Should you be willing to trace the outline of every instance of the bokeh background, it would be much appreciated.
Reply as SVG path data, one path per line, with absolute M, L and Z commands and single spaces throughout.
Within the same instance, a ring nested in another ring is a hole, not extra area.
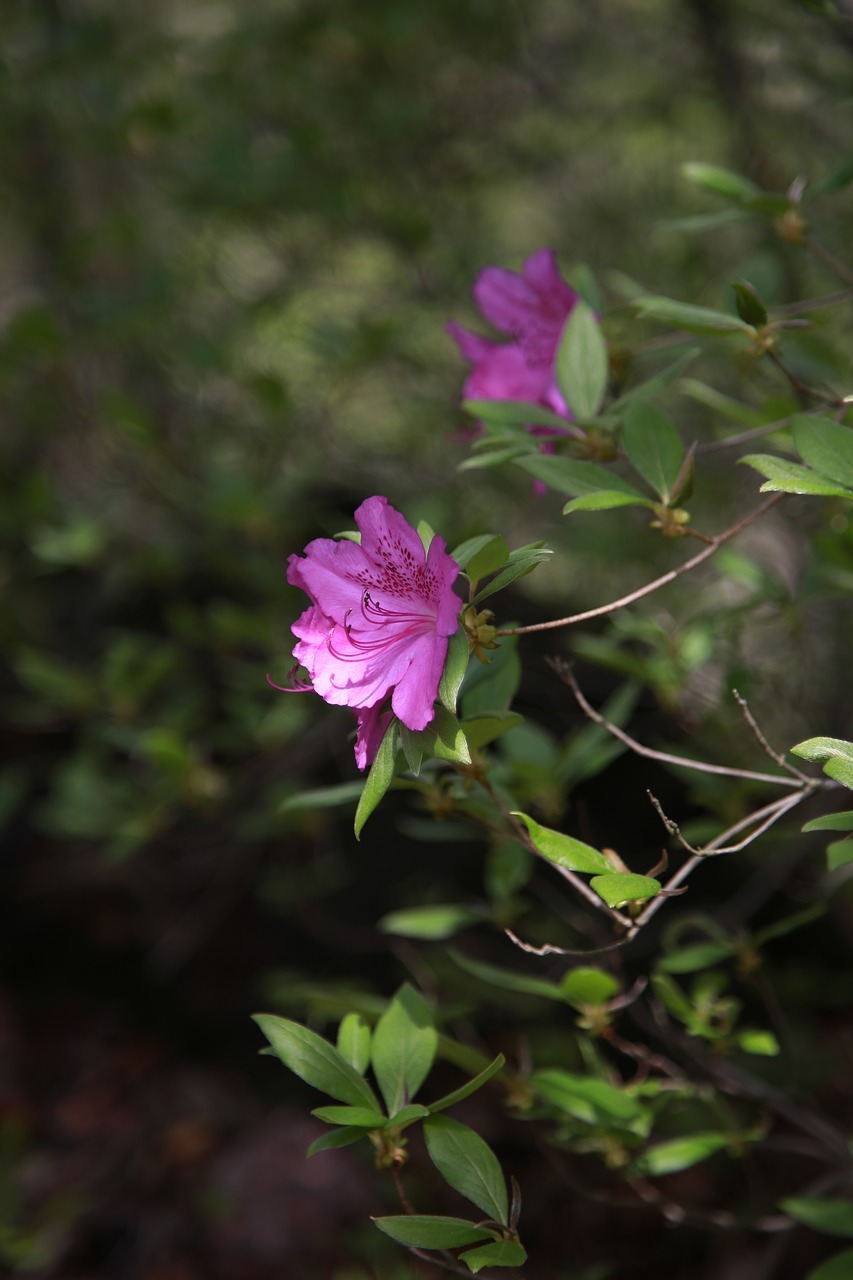
M 376 930 L 382 913 L 405 903 L 481 892 L 481 852 L 463 842 L 419 843 L 426 821 L 393 807 L 355 847 L 349 810 L 300 808 L 287 797 L 354 777 L 348 714 L 268 689 L 289 667 L 289 625 L 304 603 L 283 579 L 287 554 L 351 524 L 355 505 L 382 492 L 413 521 L 426 517 L 452 544 L 489 528 L 516 542 L 548 536 L 561 561 L 525 582 L 506 607 L 526 621 L 599 602 L 666 554 L 591 519 L 566 530 L 557 501 L 535 498 L 524 476 L 458 471 L 470 425 L 458 409 L 464 369 L 444 324 L 477 322 L 469 290 L 477 270 L 553 245 L 570 277 L 599 280 L 611 343 L 630 342 L 629 284 L 713 306 L 726 305 L 728 281 L 747 276 L 771 303 L 836 289 L 832 275 L 755 223 L 684 233 L 672 220 L 717 209 L 679 174 L 686 160 L 727 164 L 773 190 L 843 172 L 853 134 L 853 25 L 842 4 L 785 0 L 322 0 L 9 0 L 0 16 L 0 730 L 4 760 L 0 781 L 0 1270 L 66 1280 L 369 1280 L 421 1276 L 366 1220 L 391 1202 L 367 1165 L 347 1151 L 304 1162 L 316 1099 L 265 1058 L 248 1015 L 260 1006 L 316 1016 L 340 1010 L 344 985 L 380 1002 L 408 975 L 434 983 L 433 960 Z M 577 1200 L 521 1142 L 512 1167 L 527 1169 L 535 1277 L 767 1276 L 747 1239 L 707 1245 L 700 1233 L 665 1231 L 656 1212 L 624 1214 Z M 811 511 L 766 535 L 763 563 L 779 587 L 749 650 L 729 653 L 763 705 L 783 745 L 818 732 L 845 734 L 851 708 L 838 607 L 796 618 L 787 591 L 820 516 Z M 633 638 L 647 726 L 698 724 L 711 704 L 707 623 Z M 515 750 L 539 813 L 559 818 L 585 768 L 553 781 L 549 741 L 534 734 Z M 843 256 L 850 244 L 850 195 L 844 192 L 815 213 L 827 243 Z M 563 642 L 531 648 L 527 706 L 554 713 L 554 682 L 540 659 Z M 627 786 L 628 772 L 596 778 L 574 803 L 593 814 Z M 821 1034 L 852 1036 L 838 1011 L 841 972 Z M 660 843 L 641 794 L 624 818 Z M 711 410 L 694 400 L 685 430 L 706 431 Z M 711 486 L 704 499 L 709 525 L 725 496 Z M 807 1240 L 788 1264 L 802 1268 L 817 1255 Z M 616 677 L 591 674 L 594 693 L 609 693 Z M 485 1136 L 513 1145 L 483 1113 Z M 748 394 L 770 414 L 772 389 Z M 742 734 L 711 727 L 728 749 Z M 677 810 L 672 778 L 655 781 Z M 578 728 L 567 706 L 557 728 Z

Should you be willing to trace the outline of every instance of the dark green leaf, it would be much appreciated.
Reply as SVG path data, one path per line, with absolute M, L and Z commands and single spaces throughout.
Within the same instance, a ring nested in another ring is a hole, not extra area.
M 485 1266 L 499 1266 L 518 1267 L 524 1264 L 527 1258 L 527 1253 L 519 1241 L 504 1239 L 467 1251 L 460 1256 L 472 1272 L 476 1274 Z
M 387 1118 L 381 1113 L 368 1108 L 352 1106 L 329 1106 L 313 1109 L 311 1114 L 327 1123 L 371 1129 L 384 1127 Z
M 682 165 L 682 174 L 695 185 L 712 194 L 741 203 L 763 194 L 760 188 L 748 178 L 727 169 L 701 162 L 688 162 Z
M 481 550 L 491 542 L 495 535 L 489 534 L 482 534 L 466 540 L 455 548 L 451 555 L 461 569 L 465 570 L 470 560 Z
M 508 1205 L 505 1181 L 498 1161 L 491 1149 L 473 1130 L 444 1115 L 434 1115 L 424 1121 L 424 1135 L 431 1159 L 442 1176 L 449 1185 L 476 1205 L 492 1219 L 504 1225 L 508 1225 Z
M 577 496 L 603 491 L 624 493 L 639 501 L 646 501 L 648 497 L 613 472 L 596 464 L 554 455 L 534 454 L 518 460 L 518 464 L 527 472 L 557 491 Z
M 517 638 L 513 636 L 501 637 L 498 649 L 489 653 L 490 661 L 487 665 L 477 661 L 469 664 L 460 694 L 461 705 L 465 718 L 478 714 L 506 709 L 517 692 L 521 676 L 521 669 L 517 651 Z
M 810 1272 L 806 1280 L 849 1280 L 853 1275 L 853 1249 L 847 1249 L 831 1258 Z
M 853 810 L 838 812 L 822 816 L 809 821 L 802 828 L 803 832 L 809 832 L 819 830 L 846 831 L 853 830 Z
M 739 316 L 748 324 L 759 329 L 768 324 L 768 316 L 767 311 L 755 287 L 749 281 L 740 281 L 732 284 L 732 288 L 735 294 L 736 304 Z
M 517 552 L 511 554 L 509 563 L 482 589 L 475 595 L 473 603 L 478 604 L 495 593 L 519 578 L 528 574 L 539 564 L 549 560 L 554 553 L 545 547 L 531 552 L 525 555 L 521 555 Z
M 262 1014 L 253 1016 L 278 1057 L 287 1067 L 308 1084 L 338 1100 L 354 1106 L 365 1106 L 372 1110 L 379 1110 L 379 1103 L 373 1091 L 356 1069 L 347 1062 L 329 1042 L 302 1025 L 275 1015 Z
M 608 363 L 606 346 L 595 314 L 586 303 L 581 301 L 575 305 L 564 328 L 556 351 L 554 371 L 558 386 L 567 404 L 576 418 L 582 421 L 594 417 L 600 408 L 606 391 L 608 376 Z
M 687 973 L 705 969 L 731 957 L 734 952 L 734 946 L 727 942 L 717 942 L 709 941 L 680 948 L 671 952 L 658 961 L 658 970 L 670 973 Z
M 835 871 L 844 866 L 848 866 L 853 860 L 853 839 L 830 842 L 826 851 L 828 871 Z
M 279 813 L 307 809 L 323 809 L 346 804 L 358 799 L 364 788 L 362 782 L 351 782 L 328 787 L 314 789 L 289 796 L 279 805 Z
M 563 515 L 581 511 L 592 511 L 609 510 L 631 505 L 643 505 L 649 507 L 654 505 L 650 499 L 613 490 L 600 490 L 570 500 L 563 508 Z
M 545 979 L 513 972 L 464 955 L 455 951 L 451 951 L 451 957 L 462 969 L 485 982 L 503 989 L 557 1001 L 564 1002 L 564 996 L 560 986 Z
M 603 854 L 586 844 L 562 833 L 542 826 L 523 812 L 513 811 L 513 816 L 518 817 L 526 828 L 535 847 L 546 859 L 575 872 L 594 875 L 611 872 L 611 865 Z
M 812 1197 L 794 1197 L 782 1201 L 780 1206 L 787 1214 L 816 1231 L 831 1235 L 851 1237 L 853 1233 L 853 1200 Z
M 360 839 L 360 835 L 367 820 L 383 798 L 390 786 L 394 776 L 399 736 L 397 719 L 392 719 L 383 737 L 361 794 L 355 815 L 354 828 L 356 839 Z
M 412 1100 L 429 1072 L 435 1057 L 438 1040 L 431 1012 L 422 997 L 408 984 L 404 984 L 395 995 L 388 1008 L 378 1021 L 373 1034 L 371 1056 L 373 1070 L 386 1103 L 390 1116 Z
M 306 1154 L 308 1158 L 324 1150 L 342 1148 L 353 1144 L 366 1137 L 370 1130 L 353 1127 L 345 1127 L 336 1129 L 324 1134 L 309 1145 Z
M 729 336 L 737 334 L 752 336 L 753 330 L 739 317 L 660 296 L 642 296 L 633 300 L 632 305 L 643 315 L 692 333 L 720 336 Z
M 824 765 L 824 772 L 830 777 L 839 782 L 849 789 L 853 789 L 853 762 L 844 758 L 833 758 Z
M 504 537 L 497 535 L 490 539 L 487 543 L 470 558 L 466 570 L 470 579 L 474 582 L 495 572 L 505 564 L 509 555 L 509 549 Z
M 566 419 L 535 403 L 506 400 L 465 400 L 462 408 L 473 416 L 500 424 L 537 425 L 549 426 L 564 432 L 567 425 Z
M 484 447 L 482 452 L 473 454 L 458 464 L 457 471 L 465 471 L 483 469 L 500 465 L 507 462 L 512 461 L 533 451 L 534 446 L 531 438 L 529 445 L 515 444 L 509 446 L 488 448 Z
M 465 765 L 471 764 L 472 760 L 465 733 L 457 718 L 443 706 L 436 705 L 433 721 L 428 727 L 435 733 L 434 753 L 436 758 Z
M 425 1215 L 400 1215 L 385 1217 L 373 1217 L 373 1221 L 379 1229 L 399 1243 L 411 1247 L 427 1249 L 450 1249 L 493 1238 L 493 1233 L 469 1221 L 453 1217 Z
M 420 1104 L 410 1104 L 405 1106 L 388 1119 L 385 1127 L 389 1130 L 407 1126 L 416 1120 L 424 1118 L 430 1114 L 430 1109 Z
M 463 720 L 462 725 L 471 748 L 476 750 L 486 745 L 518 725 L 523 723 L 523 717 L 517 713 L 509 711 L 499 711 L 488 714 L 483 714 L 467 717 Z
M 622 439 L 626 454 L 634 467 L 665 504 L 669 502 L 679 475 L 685 452 L 681 439 L 671 422 L 655 405 L 638 398 L 629 407 L 625 420 Z

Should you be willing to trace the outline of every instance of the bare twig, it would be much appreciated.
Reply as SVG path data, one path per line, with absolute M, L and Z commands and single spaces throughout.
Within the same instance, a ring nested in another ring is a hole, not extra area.
M 549 659 L 549 664 L 571 689 L 580 707 L 589 718 L 603 727 L 637 754 L 667 764 L 686 768 L 701 772 L 726 776 L 790 787 L 798 787 L 800 783 L 788 778 L 728 766 L 716 765 L 655 750 L 638 742 L 620 728 L 607 720 L 589 704 L 576 681 L 568 663 L 560 659 Z
M 699 858 L 721 855 L 742 851 L 784 815 L 806 798 L 813 788 L 811 786 L 794 795 L 788 795 L 753 812 L 733 825 L 707 845 L 699 847 L 691 846 L 683 836 L 677 824 L 665 814 L 658 800 L 648 791 L 648 796 L 668 831 L 687 852 Z M 734 845 L 726 845 L 727 840 L 753 825 L 758 824 L 744 840 Z
M 579 949 L 569 949 L 560 947 L 554 944 L 545 944 L 538 946 L 525 942 L 509 928 L 505 928 L 504 933 L 516 946 L 527 953 L 542 957 L 549 955 L 560 955 L 578 957 L 586 957 L 614 951 L 624 946 L 629 939 L 626 937 L 614 943 L 599 947 Z
M 848 284 L 853 285 L 853 271 L 843 262 L 817 242 L 812 236 L 807 236 L 805 243 L 814 255 L 820 258 L 831 270 Z
M 740 707 L 745 718 L 757 741 L 768 756 L 772 760 L 780 767 L 802 782 L 807 784 L 812 781 L 809 777 L 787 761 L 784 754 L 777 752 L 771 747 L 751 711 L 746 700 L 737 690 L 733 689 L 732 694 Z
M 715 536 L 700 552 L 680 565 L 632 592 L 607 604 L 559 619 L 518 627 L 498 630 L 497 635 L 520 635 L 565 627 L 613 613 L 658 590 L 697 568 L 723 546 L 764 515 L 778 503 L 784 495 L 776 492 L 766 501 L 720 534 Z

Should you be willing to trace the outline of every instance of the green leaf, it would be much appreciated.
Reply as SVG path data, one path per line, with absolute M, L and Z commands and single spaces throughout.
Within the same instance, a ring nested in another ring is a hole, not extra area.
M 630 404 L 625 420 L 622 439 L 626 454 L 637 471 L 664 503 L 668 503 L 678 479 L 685 452 L 681 439 L 669 419 L 650 402 L 639 399 Z
M 839 424 L 827 417 L 813 417 L 797 414 L 792 421 L 793 440 L 798 452 L 806 463 L 827 479 L 853 490 L 853 430 Z
M 539 564 L 548 561 L 554 553 L 549 549 L 544 547 L 535 550 L 527 551 L 523 549 L 511 553 L 508 564 L 483 588 L 477 592 L 472 603 L 478 604 L 495 593 L 519 578 L 528 574 Z
M 517 692 L 521 677 L 521 669 L 517 651 L 517 636 L 501 637 L 499 648 L 489 654 L 491 661 L 487 664 L 476 662 L 469 664 L 460 694 L 461 706 L 466 719 L 473 715 L 484 714 L 506 709 Z
M 735 949 L 732 943 L 708 941 L 677 949 L 664 956 L 658 963 L 658 970 L 669 973 L 687 973 L 705 969 L 731 957 Z
M 537 425 L 550 426 L 562 432 L 566 430 L 567 420 L 535 403 L 509 400 L 465 400 L 462 407 L 467 413 L 490 422 L 520 426 Z
M 470 1128 L 444 1115 L 434 1115 L 424 1121 L 423 1129 L 428 1150 L 433 1163 L 449 1185 L 476 1205 L 492 1219 L 504 1225 L 508 1225 L 508 1204 L 505 1181 L 498 1160 L 488 1145 Z
M 753 938 L 754 946 L 762 947 L 769 941 L 785 936 L 818 919 L 825 914 L 826 907 L 825 903 L 817 903 L 784 917 L 757 931 Z
M 532 1080 L 537 1092 L 548 1101 L 587 1123 L 612 1122 L 629 1123 L 641 1117 L 645 1109 L 636 1099 L 624 1090 L 604 1080 L 554 1069 L 548 1069 L 534 1073 Z
M 635 1170 L 647 1176 L 663 1176 L 691 1167 L 718 1151 L 729 1146 L 733 1139 L 731 1135 L 716 1133 L 698 1133 L 660 1143 L 652 1147 L 642 1154 L 634 1163 Z
M 527 1258 L 527 1254 L 520 1242 L 513 1240 L 499 1240 L 476 1249 L 469 1250 L 460 1255 L 462 1259 L 473 1273 L 478 1273 L 484 1266 L 502 1266 L 517 1267 L 523 1265 Z
M 385 1125 L 386 1130 L 397 1129 L 407 1126 L 416 1120 L 424 1118 L 430 1114 L 430 1109 L 420 1104 L 409 1104 L 401 1109 L 388 1119 Z
M 744 1052 L 758 1056 L 777 1056 L 780 1051 L 779 1042 L 773 1033 L 768 1030 L 750 1029 L 744 1029 L 738 1033 L 736 1040 L 738 1045 Z
M 680 167 L 683 176 L 700 188 L 710 193 L 739 203 L 743 203 L 763 194 L 760 188 L 748 178 L 727 169 L 701 162 L 687 162 Z
M 433 940 L 448 938 L 469 925 L 482 919 L 482 915 L 467 908 L 456 904 L 433 904 L 426 906 L 396 910 L 382 917 L 378 926 L 382 932 L 400 936 Z
M 826 849 L 828 871 L 834 871 L 853 862 L 853 839 L 831 842 Z
M 639 501 L 646 501 L 648 497 L 610 470 L 595 464 L 555 455 L 537 454 L 518 459 L 517 464 L 530 474 L 557 491 L 577 496 L 603 491 L 624 493 Z
M 564 999 L 574 1007 L 580 1007 L 603 1003 L 610 1000 L 619 990 L 619 984 L 616 978 L 608 972 L 599 968 L 590 966 L 579 966 L 565 974 L 559 985 Z
M 518 725 L 523 723 L 523 717 L 516 712 L 506 711 L 499 711 L 490 713 L 465 717 L 462 723 L 469 745 L 472 749 L 476 750 L 486 745 Z
M 380 1109 L 376 1095 L 359 1073 L 330 1043 L 311 1030 L 295 1022 L 275 1015 L 260 1014 L 253 1017 L 284 1065 L 311 1086 L 338 1100 L 356 1107 L 364 1106 L 376 1112 Z
M 759 329 L 768 324 L 768 316 L 766 308 L 754 286 L 747 281 L 732 282 L 732 288 L 735 294 L 736 304 L 739 316 L 748 324 Z
M 408 769 L 415 777 L 419 776 L 425 753 L 431 757 L 433 744 L 431 736 L 424 731 L 412 731 L 404 724 L 398 722 L 399 741 Z
M 771 455 L 745 455 L 737 461 L 751 466 L 767 478 L 760 491 L 783 492 L 806 495 L 831 496 L 853 498 L 853 492 L 832 481 L 823 478 L 814 471 L 791 461 Z
M 466 471 L 483 469 L 500 465 L 507 462 L 512 461 L 533 451 L 532 437 L 527 445 L 520 443 L 502 447 L 486 447 L 487 442 L 483 442 L 483 452 L 475 453 L 460 462 L 457 467 L 457 471 Z
M 423 999 L 407 982 L 397 992 L 386 1011 L 380 1018 L 374 1030 L 371 1054 L 373 1069 L 390 1116 L 412 1100 L 429 1072 L 435 1057 L 438 1039 L 431 1012 Z
M 853 1249 L 847 1249 L 834 1256 L 810 1272 L 806 1280 L 849 1280 L 853 1273 Z
M 676 360 L 658 373 L 625 392 L 611 407 L 611 412 L 625 407 L 637 398 L 650 399 L 664 391 L 675 382 L 700 353 L 700 348 L 694 347 L 684 353 Z
M 450 554 L 462 570 L 466 569 L 469 562 L 478 552 L 492 541 L 495 535 L 489 534 L 482 534 L 466 540 L 455 548 Z
M 825 1234 L 849 1237 L 853 1236 L 853 1200 L 803 1197 L 794 1197 L 782 1201 L 780 1207 L 790 1216 L 814 1230 Z
M 495 535 L 469 560 L 466 571 L 470 579 L 474 582 L 495 572 L 505 564 L 509 555 L 509 549 L 505 539 L 499 535 Z
M 427 1249 L 451 1249 L 483 1240 L 494 1239 L 493 1233 L 472 1222 L 460 1218 L 428 1215 L 401 1215 L 372 1218 L 375 1225 L 388 1236 L 406 1246 Z
M 685 1023 L 689 1023 L 693 1017 L 693 1009 L 682 989 L 674 980 L 664 973 L 656 972 L 651 979 L 651 984 L 656 994 L 668 1011 Z
M 330 1106 L 313 1109 L 311 1114 L 324 1122 L 344 1126 L 354 1126 L 367 1129 L 384 1128 L 387 1118 L 379 1112 L 364 1107 L 348 1106 Z
M 590 511 L 609 510 L 630 505 L 643 505 L 650 507 L 654 505 L 650 500 L 639 495 L 633 495 L 613 490 L 600 490 L 570 500 L 563 508 L 563 514 L 567 515 L 579 511 Z
M 647 900 L 655 896 L 661 889 L 661 883 L 652 878 L 631 873 L 611 872 L 594 877 L 589 883 L 593 889 L 610 907 L 617 907 L 627 902 Z
M 845 740 L 822 736 L 818 736 L 801 742 L 790 748 L 792 753 L 811 761 L 830 760 L 836 758 L 845 759 L 853 763 L 853 743 Z
M 324 1150 L 342 1148 L 353 1144 L 366 1137 L 370 1130 L 352 1126 L 335 1129 L 323 1135 L 310 1144 L 306 1154 L 308 1158 Z
M 352 782 L 322 788 L 318 788 L 288 796 L 279 806 L 278 812 L 282 813 L 307 809 L 323 809 L 346 804 L 358 799 L 364 788 L 362 782 Z
M 561 986 L 544 979 L 513 972 L 467 956 L 455 951 L 450 951 L 451 958 L 462 969 L 485 982 L 503 989 L 547 999 L 564 1002 L 565 998 Z
M 472 760 L 465 733 L 456 717 L 442 705 L 436 705 L 434 717 L 428 728 L 435 733 L 434 753 L 436 758 L 465 765 L 471 764 Z
M 556 831 L 542 826 L 523 812 L 513 810 L 513 816 L 518 817 L 525 826 L 536 849 L 547 859 L 567 869 L 585 874 L 596 875 L 610 872 L 612 866 L 603 855 L 592 847 L 580 841 Z
M 835 758 L 828 761 L 824 766 L 824 772 L 830 777 L 839 782 L 847 788 L 853 789 L 853 762 L 843 758 Z
M 692 333 L 722 336 L 737 334 L 752 336 L 752 327 L 744 322 L 740 317 L 661 296 L 646 295 L 633 299 L 632 304 L 643 316 L 661 321 Z
M 469 653 L 467 636 L 463 627 L 459 626 L 456 632 L 449 639 L 447 654 L 438 692 L 439 701 L 451 713 L 456 713 L 458 694 L 468 665 Z
M 853 830 L 853 810 L 838 812 L 822 816 L 811 820 L 802 827 L 803 832 L 822 830 L 842 831 Z
M 596 416 L 604 399 L 608 377 L 608 362 L 606 345 L 594 312 L 585 302 L 581 301 L 574 306 L 564 327 L 555 355 L 554 371 L 557 384 L 567 404 L 576 418 L 582 421 Z
M 435 535 L 434 531 L 430 525 L 424 520 L 419 520 L 416 530 L 423 546 L 425 552 L 428 552 L 431 543 Z
M 360 796 L 354 820 L 354 831 L 357 841 L 366 822 L 388 790 L 394 777 L 399 737 L 398 722 L 395 717 L 389 725 L 383 737 Z
M 371 1027 L 360 1014 L 353 1012 L 347 1014 L 339 1025 L 337 1039 L 337 1049 L 341 1056 L 363 1076 L 370 1061 Z
M 482 1087 L 504 1067 L 506 1060 L 503 1054 L 499 1054 L 483 1071 L 451 1093 L 443 1096 L 428 1106 L 429 1113 L 435 1113 L 445 1110 L 470 1096 Z

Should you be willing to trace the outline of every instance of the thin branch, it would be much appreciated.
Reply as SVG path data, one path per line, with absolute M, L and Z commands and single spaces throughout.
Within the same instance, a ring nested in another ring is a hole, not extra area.
M 790 415 L 784 418 L 748 429 L 735 435 L 722 439 L 699 444 L 696 450 L 697 455 L 715 452 L 752 441 L 788 427 L 792 421 Z
M 810 234 L 805 241 L 807 246 L 815 256 L 819 257 L 831 270 L 848 284 L 853 285 L 853 271 L 843 262 L 817 242 Z
M 585 957 L 602 954 L 620 949 L 629 940 L 628 936 L 614 943 L 595 948 L 573 949 L 563 948 L 554 944 L 545 944 L 538 946 L 525 942 L 509 928 L 505 928 L 503 932 L 515 945 L 525 952 L 541 957 L 552 955 L 560 955 L 576 957 Z
M 771 747 L 751 711 L 746 700 L 736 689 L 732 689 L 732 693 L 757 741 L 770 759 L 780 767 L 805 784 L 811 783 L 812 779 L 787 761 L 784 754 L 777 752 Z
M 560 659 L 548 659 L 549 664 L 563 681 L 570 687 L 579 705 L 587 717 L 604 728 L 636 754 L 667 764 L 686 768 L 705 773 L 714 774 L 789 787 L 799 787 L 800 783 L 788 778 L 728 766 L 716 765 L 655 750 L 638 742 L 620 728 L 606 719 L 589 704 L 576 681 L 568 663 Z
M 809 314 L 814 311 L 827 308 L 853 300 L 853 289 L 844 289 L 831 294 L 812 299 L 784 304 L 777 305 L 772 308 L 772 320 L 777 316 L 792 317 Z M 853 275 L 849 279 L 853 285 Z
M 785 496 L 776 492 L 765 502 L 717 536 L 696 555 L 680 565 L 634 591 L 607 604 L 566 617 L 541 623 L 498 630 L 497 635 L 521 635 L 564 627 L 613 613 L 656 591 L 697 568 L 714 554 L 724 545 L 764 515 Z
M 802 395 L 818 401 L 823 404 L 829 404 L 836 406 L 841 402 L 838 395 L 822 391 L 803 382 L 790 371 L 778 355 L 772 348 L 768 348 L 764 353 L 787 380 L 793 389 Z
M 694 847 L 687 842 L 676 823 L 666 815 L 657 799 L 651 792 L 646 792 L 668 831 L 688 853 L 700 858 L 722 855 L 742 851 L 790 810 L 798 805 L 811 791 L 811 787 L 793 795 L 788 795 L 750 814 L 733 825 L 706 846 Z M 726 840 L 756 823 L 760 824 L 743 841 L 731 846 L 726 845 Z

